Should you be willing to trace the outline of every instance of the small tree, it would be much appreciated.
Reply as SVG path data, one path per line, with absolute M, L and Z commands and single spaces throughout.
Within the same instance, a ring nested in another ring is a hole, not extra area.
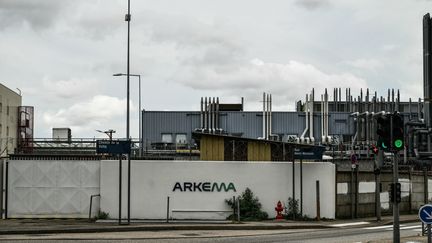
M 259 220 L 263 220 L 268 218 L 268 214 L 260 209 L 263 207 L 259 201 L 258 197 L 255 197 L 252 191 L 248 188 L 245 188 L 247 189 L 243 192 L 239 198 L 240 202 L 240 219 L 243 220 L 250 221 Z M 226 203 L 232 208 L 236 207 L 236 203 L 231 199 L 225 199 Z M 235 219 L 236 215 L 233 214 L 228 217 L 228 219 Z
M 289 197 L 288 200 L 288 204 L 286 216 L 286 219 L 297 219 L 301 218 L 301 216 L 299 212 L 299 201 L 298 199 L 294 200 L 293 198 Z

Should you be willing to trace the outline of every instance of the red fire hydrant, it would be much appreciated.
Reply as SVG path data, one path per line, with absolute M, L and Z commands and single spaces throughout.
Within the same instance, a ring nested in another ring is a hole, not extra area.
M 283 219 L 282 210 L 283 212 L 284 208 L 282 205 L 281 201 L 278 201 L 277 206 L 276 208 L 275 206 L 275 211 L 277 212 L 276 217 L 276 219 Z

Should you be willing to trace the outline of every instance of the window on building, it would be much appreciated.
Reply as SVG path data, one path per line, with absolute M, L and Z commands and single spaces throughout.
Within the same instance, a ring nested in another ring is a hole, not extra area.
M 169 134 L 165 133 L 166 134 L 162 134 L 162 142 L 165 143 L 171 143 L 173 142 L 172 135 L 173 134 Z
M 9 127 L 7 125 L 6 130 L 6 137 L 9 137 Z
M 0 102 L 0 113 L 2 113 L 2 106 L 3 108 L 2 102 Z
M 8 104 L 6 114 L 9 115 L 9 106 Z
M 187 138 L 186 134 L 176 134 L 176 144 L 187 144 Z

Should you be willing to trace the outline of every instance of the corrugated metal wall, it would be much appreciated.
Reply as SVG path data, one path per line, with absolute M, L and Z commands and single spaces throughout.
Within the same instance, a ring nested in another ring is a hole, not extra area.
M 271 161 L 271 148 L 270 144 L 265 143 L 253 142 L 248 142 L 248 161 Z
M 201 139 L 201 143 L 200 145 L 201 149 L 200 158 L 201 160 L 218 161 L 223 161 L 224 159 L 224 138 L 222 137 L 211 137 L 205 136 Z
M 190 141 L 192 131 L 200 127 L 200 113 L 187 111 L 144 111 L 142 116 L 143 120 L 143 139 L 145 143 L 149 144 L 153 142 L 161 142 L 161 134 L 172 133 L 174 140 L 176 134 L 187 134 L 188 141 Z M 221 112 L 220 117 L 220 126 L 226 132 L 231 133 L 237 133 L 247 138 L 255 138 L 262 137 L 262 112 Z M 305 112 L 272 112 L 272 133 L 277 134 L 281 137 L 284 135 L 295 135 L 300 136 L 305 128 Z M 354 121 L 348 112 L 334 112 L 329 114 L 329 133 L 332 135 L 354 135 Z M 318 112 L 314 114 L 314 133 L 315 141 L 321 141 L 321 114 Z

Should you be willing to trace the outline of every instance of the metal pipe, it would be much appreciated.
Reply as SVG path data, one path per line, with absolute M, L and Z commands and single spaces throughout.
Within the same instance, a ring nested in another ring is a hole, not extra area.
M 9 181 L 8 183 L 9 169 L 9 161 L 4 162 L 6 163 L 5 180 L 5 208 L 4 215 L 5 219 L 8 219 L 8 191 L 9 193 L 8 187 Z
M 345 106 L 344 111 L 346 112 L 350 111 L 348 109 L 348 98 L 349 100 L 348 94 L 348 90 L 346 87 L 346 93 L 345 102 Z
M 400 92 L 398 88 L 397 90 L 397 94 L 396 107 L 396 111 L 400 111 Z
M 220 110 L 219 101 L 219 97 L 217 97 L 216 102 L 216 128 L 219 132 L 223 129 L 220 128 L 220 112 L 219 108 Z
M 167 196 L 167 206 L 166 219 L 166 223 L 169 223 L 169 218 L 170 204 L 170 198 L 171 197 Z
M 203 97 L 201 97 L 200 108 L 200 112 L 201 110 L 200 115 L 200 127 L 202 131 L 204 127 L 204 121 L 203 106 Z
M 348 88 L 348 92 L 349 102 L 350 109 L 349 107 L 349 112 L 350 112 L 354 111 L 352 109 L 352 98 L 350 90 L 350 88 Z
M 315 139 L 314 138 L 314 107 L 313 109 L 314 103 L 314 90 L 313 88 L 310 97 L 310 114 L 309 112 L 310 118 L 309 117 L 310 126 L 309 124 L 310 130 L 310 140 L 313 145 Z
M 324 106 L 323 95 L 321 95 L 321 143 L 325 144 L 324 129 Z
M 300 215 L 303 216 L 303 152 L 301 148 L 300 149 Z
M 272 134 L 272 96 L 270 93 L 269 98 L 269 127 L 268 125 L 269 129 L 269 136 L 273 135 Z
M 266 139 L 266 95 L 264 91 L 263 93 L 263 121 L 262 119 L 263 125 L 263 139 Z
M 213 104 L 212 99 L 213 98 L 209 97 L 209 133 L 213 133 Z
M 267 112 L 266 110 L 267 114 L 267 140 L 271 139 L 270 138 L 270 125 L 271 127 L 270 122 L 270 94 L 267 94 Z
M 305 110 L 305 120 L 306 120 L 305 124 L 305 128 L 303 132 L 300 137 L 303 143 L 303 141 L 304 137 L 308 131 L 309 127 L 308 116 L 308 95 L 306 95 Z
M 418 120 L 421 120 L 422 119 L 421 112 L 421 100 L 419 97 L 417 111 L 418 115 L 417 116 Z
M 413 120 L 412 119 L 412 115 L 411 102 L 411 98 L 409 98 L 409 121 Z
M 89 220 L 91 220 L 91 216 L 92 208 L 93 197 L 100 197 L 100 194 L 94 194 L 96 195 L 91 195 L 90 198 L 89 214 Z
M 295 159 L 293 159 L 292 164 L 292 194 L 293 202 L 295 202 Z M 293 220 L 295 220 L 295 211 L 293 211 Z
M 391 98 L 390 100 L 390 89 L 388 89 L 388 96 L 387 100 L 386 111 L 391 111 L 391 107 L 387 107 L 390 105 Z
M 204 128 L 206 132 L 208 129 L 208 108 L 207 97 L 205 97 L 204 106 Z
M 319 180 L 316 180 L 316 212 L 317 216 L 316 217 L 319 222 L 320 219 L 320 185 Z
M 212 100 L 212 102 L 210 106 L 211 114 L 212 114 L 211 117 L 212 118 L 211 125 L 211 133 L 214 133 L 215 127 L 215 107 L 216 109 L 215 105 L 216 101 L 215 102 L 215 97 L 213 97 Z
M 121 221 L 122 202 L 122 170 L 122 155 L 120 155 L 119 158 L 119 215 L 118 222 L 120 226 L 122 224 Z
M 326 141 L 329 142 L 331 141 L 327 141 L 328 137 L 328 102 L 328 96 L 327 89 L 325 89 L 324 96 L 324 120 L 325 118 L 324 125 L 324 136 L 326 136 Z
M 127 47 L 127 132 L 126 137 L 127 135 L 127 140 L 130 141 L 130 106 L 129 102 L 130 98 L 130 49 L 130 23 L 131 19 L 130 8 L 130 0 L 128 0 L 128 12 L 126 20 L 128 24 L 128 28 Z M 130 194 L 131 184 L 130 186 L 131 180 L 130 176 L 131 174 L 131 162 L 130 158 L 131 156 L 130 151 L 127 155 L 128 163 L 128 182 L 127 180 L 128 187 L 128 191 L 127 196 L 128 200 L 127 204 L 127 208 L 128 224 L 130 224 Z

